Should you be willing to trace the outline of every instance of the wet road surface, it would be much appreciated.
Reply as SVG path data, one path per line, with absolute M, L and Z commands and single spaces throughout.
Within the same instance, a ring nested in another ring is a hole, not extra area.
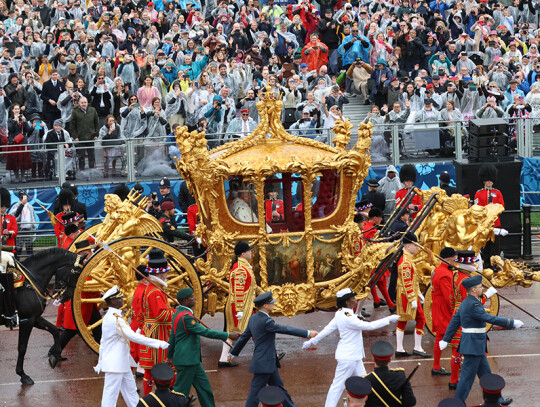
M 36 383 L 32 386 L 22 386 L 15 372 L 17 340 L 18 332 L 2 329 L 0 333 L 0 406 L 19 406 L 24 407 L 47 406 L 99 406 L 103 384 L 103 376 L 96 375 L 92 368 L 97 362 L 97 357 L 85 344 L 80 337 L 73 338 L 62 354 L 69 360 L 59 363 L 55 370 L 49 367 L 46 356 L 53 339 L 46 331 L 33 330 L 25 362 L 25 371 Z M 517 318 L 525 322 L 525 326 L 519 330 L 499 330 L 490 332 L 489 361 L 493 372 L 503 375 L 507 383 L 503 395 L 514 399 L 513 406 L 540 407 L 540 323 L 515 308 L 501 299 L 500 316 Z M 305 351 L 301 349 L 303 339 L 278 335 L 277 349 L 288 353 L 281 362 L 280 373 L 288 390 L 298 407 L 314 407 L 323 406 L 328 389 L 332 381 L 336 364 L 334 353 L 338 340 L 337 333 L 322 340 L 316 350 Z M 251 375 L 248 371 L 253 347 L 249 342 L 237 360 L 241 365 L 234 368 L 216 368 L 222 342 L 201 338 L 204 365 L 213 388 L 217 407 L 232 407 L 243 406 L 250 387 Z M 435 407 L 442 398 L 454 396 L 447 386 L 450 377 L 431 377 L 432 359 L 411 358 L 391 362 L 391 367 L 403 367 L 408 374 L 420 361 L 421 366 L 412 380 L 413 389 L 418 401 L 416 406 Z M 540 285 L 536 284 L 531 288 L 506 288 L 499 291 L 540 318 Z M 320 331 L 332 318 L 333 314 L 319 312 L 290 318 L 277 318 L 278 323 Z M 374 368 L 368 351 L 371 344 L 380 339 L 388 340 L 395 346 L 394 326 L 364 333 L 364 343 L 367 356 L 364 362 L 368 372 Z M 481 392 L 477 380 L 467 401 L 468 406 L 481 403 Z M 389 315 L 387 307 L 373 310 L 370 303 L 366 303 L 366 309 L 372 313 L 372 320 Z M 203 320 L 214 329 L 223 329 L 223 318 L 219 315 L 213 318 L 208 316 Z M 405 339 L 406 350 L 412 351 L 414 323 L 410 322 L 407 328 Z M 424 351 L 432 353 L 434 338 L 427 332 L 424 341 Z M 49 304 L 46 310 L 46 318 L 54 322 L 56 317 L 56 308 Z M 442 366 L 450 370 L 449 357 L 452 352 L 448 349 L 443 352 Z M 138 385 L 142 390 L 142 380 L 138 380 Z M 125 406 L 120 400 L 118 406 Z

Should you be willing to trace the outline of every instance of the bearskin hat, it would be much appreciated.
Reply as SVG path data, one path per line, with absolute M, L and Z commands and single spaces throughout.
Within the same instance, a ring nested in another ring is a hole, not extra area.
M 65 205 L 70 205 L 73 209 L 73 207 L 75 203 L 75 199 L 73 193 L 70 189 L 66 188 L 61 190 L 58 196 L 58 202 L 60 206 L 61 207 Z
M 3 207 L 9 208 L 11 205 L 11 197 L 10 193 L 7 189 L 2 187 L 1 189 L 0 187 L 0 206 Z
M 401 182 L 409 181 L 416 182 L 417 172 L 415 166 L 411 164 L 407 164 L 402 166 L 399 173 L 399 177 Z
M 119 196 L 122 201 L 124 201 L 127 197 L 130 192 L 130 190 L 124 183 L 120 184 L 115 188 L 113 193 Z
M 478 174 L 481 182 L 488 181 L 496 182 L 498 174 L 498 171 L 494 164 L 483 164 L 479 169 L 479 170 Z

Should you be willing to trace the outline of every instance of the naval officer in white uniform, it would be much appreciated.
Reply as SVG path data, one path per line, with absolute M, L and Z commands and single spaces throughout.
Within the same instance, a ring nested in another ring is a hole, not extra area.
M 103 319 L 102 328 L 102 336 L 100 346 L 98 364 L 94 367 L 95 373 L 105 372 L 105 377 L 101 407 L 113 407 L 117 405 L 118 394 L 121 393 L 125 402 L 128 407 L 136 407 L 139 401 L 136 385 L 131 368 L 137 366 L 130 354 L 130 341 L 147 346 L 165 349 L 169 346 L 167 342 L 149 338 L 132 331 L 130 327 L 122 317 L 123 295 L 115 285 L 105 293 L 102 298 L 108 305 L 108 310 Z
M 335 354 L 337 362 L 334 379 L 327 395 L 325 407 L 336 407 L 345 388 L 345 381 L 352 376 L 363 376 L 367 374 L 363 364 L 364 352 L 362 330 L 375 330 L 397 321 L 399 317 L 397 315 L 393 315 L 371 322 L 364 321 L 360 317 L 356 315 L 354 310 L 358 303 L 355 297 L 356 293 L 349 288 L 341 289 L 337 294 L 337 305 L 339 309 L 330 323 L 316 336 L 308 341 L 304 342 L 303 349 L 307 349 L 316 345 L 319 341 L 333 332 L 338 330 L 340 337 Z

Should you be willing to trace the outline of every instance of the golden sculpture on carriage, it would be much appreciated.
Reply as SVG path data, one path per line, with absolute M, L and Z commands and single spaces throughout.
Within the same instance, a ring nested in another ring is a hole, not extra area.
M 281 122 L 282 102 L 278 93 L 267 89 L 257 106 L 261 120 L 251 135 L 209 150 L 204 132 L 188 132 L 186 127 L 177 128 L 176 139 L 181 155 L 175 165 L 197 202 L 199 220 L 195 234 L 208 248 L 206 255 L 193 261 L 179 248 L 160 239 L 161 224 L 144 210 L 148 200 L 133 191 L 123 203 L 116 195 L 105 195 L 106 218 L 77 239 L 93 236 L 99 249 L 88 260 L 78 281 L 73 300 L 73 313 L 84 340 L 97 352 L 99 346 L 91 333 L 102 321 L 86 325 L 80 308 L 87 304 L 103 305 L 97 295 L 117 284 L 127 299 L 125 317 L 129 318 L 130 300 L 137 285 L 135 268 L 146 261 L 151 248 L 162 248 L 171 267 L 166 290 L 173 298 L 180 287 L 191 286 L 197 298 L 196 315 L 224 312 L 230 290 L 228 278 L 234 259 L 234 248 L 237 242 L 244 241 L 255 247 L 252 264 L 257 286 L 264 291 L 271 290 L 277 301 L 275 314 L 290 317 L 299 313 L 333 308 L 338 290 L 349 287 L 362 299 L 369 297 L 372 272 L 399 249 L 400 239 L 390 242 L 377 238 L 364 244 L 360 254 L 353 254 L 355 241 L 362 235 L 354 219 L 356 198 L 370 167 L 371 124 L 360 123 L 357 143 L 347 151 L 353 124 L 339 120 L 334 128 L 333 146 L 287 133 Z M 415 230 L 420 236 L 419 243 L 436 253 L 447 244 L 457 249 L 475 248 L 476 253 L 493 234 L 493 223 L 502 209 L 492 204 L 487 207 L 468 206 L 467 199 L 458 194 L 448 198 L 438 187 L 427 191 L 419 191 L 427 209 Z M 422 250 L 416 260 L 422 285 L 427 288 L 432 271 L 440 261 Z M 498 303 L 494 298 L 490 312 L 498 313 Z

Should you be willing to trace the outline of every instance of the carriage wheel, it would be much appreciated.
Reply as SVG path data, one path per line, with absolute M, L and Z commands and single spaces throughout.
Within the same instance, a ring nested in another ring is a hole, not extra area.
M 423 307 L 426 321 L 426 326 L 429 332 L 434 336 L 433 329 L 433 325 L 431 313 L 432 303 L 432 296 L 431 283 L 427 288 L 424 294 L 425 300 Z M 488 313 L 494 316 L 497 316 L 499 311 L 499 298 L 497 294 L 495 294 L 488 299 L 484 305 L 484 307 Z M 482 279 L 483 284 L 488 287 L 494 287 L 490 280 L 483 276 Z M 486 327 L 487 328 L 486 332 L 492 329 L 492 324 L 487 324 Z M 476 272 L 471 275 L 477 274 Z
M 131 309 L 132 295 L 138 284 L 133 267 L 147 263 L 147 256 L 152 249 L 157 248 L 162 249 L 172 270 L 168 273 L 168 286 L 166 290 L 174 299 L 179 289 L 189 286 L 193 288 L 197 301 L 194 311 L 194 315 L 201 316 L 203 305 L 203 294 L 199 278 L 193 266 L 181 251 L 175 247 L 162 240 L 146 237 L 130 237 L 109 243 L 111 250 L 121 256 L 124 261 L 105 249 L 98 250 L 85 265 L 76 286 L 72 302 L 72 310 L 74 319 L 84 341 L 97 353 L 99 349 L 99 344 L 93 336 L 93 331 L 101 325 L 106 305 L 100 298 L 103 293 L 116 284 L 124 295 L 124 316 L 129 323 L 131 316 Z M 100 312 L 99 320 L 88 320 L 95 304 Z
M 93 225 L 88 228 L 87 228 L 76 238 L 74 240 L 67 249 L 71 252 L 75 252 L 75 243 L 85 240 L 89 238 L 89 235 L 95 236 L 98 230 L 102 223 L 100 222 L 98 223 Z

